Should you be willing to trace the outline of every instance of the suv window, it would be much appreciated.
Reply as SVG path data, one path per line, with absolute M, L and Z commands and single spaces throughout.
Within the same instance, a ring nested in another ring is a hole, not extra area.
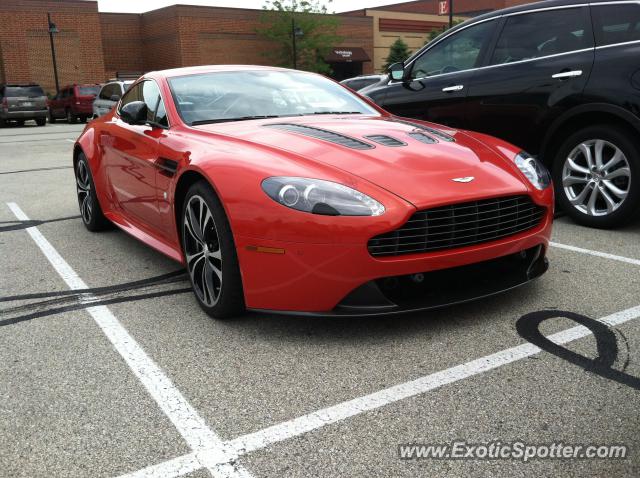
M 495 25 L 495 21 L 487 21 L 467 28 L 441 41 L 421 55 L 413 64 L 411 74 L 412 79 L 471 69 L 478 66 L 482 49 L 490 38 L 491 34 Z
M 579 50 L 592 47 L 593 43 L 587 10 L 583 8 L 569 8 L 569 9 L 538 12 L 515 15 L 508 17 L 501 33 L 491 60 L 492 65 L 509 63 Z
M 100 100 L 101 99 L 110 101 L 112 96 L 115 95 L 121 96 L 120 91 L 117 84 L 112 83 L 104 86 L 101 91 L 99 95 Z
M 79 97 L 80 96 L 93 96 L 97 95 L 99 88 L 99 86 L 81 86 L 77 88 Z
M 46 96 L 43 90 L 40 86 L 34 85 L 36 86 L 6 86 L 4 96 L 9 97 L 35 97 Z
M 640 4 L 628 4 L 626 5 L 608 5 L 604 6 L 596 5 L 592 6 L 592 13 L 594 21 L 595 33 L 596 42 L 598 46 L 614 44 L 640 40 Z

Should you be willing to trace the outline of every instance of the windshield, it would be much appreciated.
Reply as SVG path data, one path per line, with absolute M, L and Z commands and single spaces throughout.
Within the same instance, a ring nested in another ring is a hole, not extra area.
M 100 86 L 80 86 L 82 87 L 78 87 L 78 95 L 81 96 L 96 96 L 100 90 Z
M 190 125 L 270 117 L 281 117 L 320 114 L 378 114 L 378 112 L 344 88 L 325 78 L 318 75 L 300 72 L 259 70 L 249 71 L 217 72 L 170 78 L 169 83 L 178 111 L 184 121 Z
M 39 86 L 6 86 L 5 96 L 10 97 L 38 97 L 45 96 L 43 89 Z

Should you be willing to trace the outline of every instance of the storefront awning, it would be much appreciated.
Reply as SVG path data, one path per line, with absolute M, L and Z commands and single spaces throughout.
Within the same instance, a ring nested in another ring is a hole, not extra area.
M 349 62 L 367 62 L 371 60 L 363 48 L 357 47 L 333 47 L 325 58 L 328 63 Z

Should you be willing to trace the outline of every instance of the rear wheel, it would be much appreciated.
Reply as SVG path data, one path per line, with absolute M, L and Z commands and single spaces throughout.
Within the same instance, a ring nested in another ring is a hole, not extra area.
M 622 128 L 617 128 L 607 125 L 597 125 L 582 130 L 567 138 L 558 151 L 554 165 L 554 181 L 559 204 L 567 215 L 582 225 L 599 228 L 609 228 L 622 225 L 633 219 L 640 209 L 640 148 Z
M 211 187 L 204 180 L 191 185 L 183 203 L 181 217 L 181 233 L 183 253 L 193 290 L 200 307 L 209 315 L 218 319 L 232 318 L 243 313 L 245 308 L 242 284 L 233 235 L 223 207 Z
M 38 126 L 45 126 L 46 124 L 46 118 L 37 118 L 35 121 Z
M 16 124 L 19 126 L 24 126 L 25 122 L 25 120 L 16 120 Z
M 48 113 L 48 119 L 50 124 L 51 124 L 55 123 L 56 119 L 53 114 L 52 110 L 50 109 Z
M 89 166 L 85 156 L 81 153 L 78 158 L 75 168 L 75 172 L 78 202 L 83 223 L 88 230 L 94 232 L 100 231 L 109 228 L 111 224 L 108 219 L 104 216 L 97 197 L 93 180 Z

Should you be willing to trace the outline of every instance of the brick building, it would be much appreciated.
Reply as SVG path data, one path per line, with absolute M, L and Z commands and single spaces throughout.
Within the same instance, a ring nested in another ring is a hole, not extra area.
M 47 11 L 60 32 L 54 35 L 60 84 L 102 82 L 120 72 L 139 72 L 191 65 L 236 63 L 249 64 L 267 64 L 269 60 L 262 54 L 273 46 L 261 39 L 255 32 L 259 24 L 260 10 L 176 5 L 140 14 L 98 13 L 97 2 L 72 0 L 0 0 L 0 82 L 38 82 L 49 92 L 56 90 L 48 31 Z M 372 72 L 373 68 L 370 60 L 373 56 L 373 36 L 372 19 L 368 17 L 342 17 L 338 33 L 344 40 L 341 45 L 335 45 L 331 56 L 338 71 L 341 63 L 349 63 L 354 74 Z

